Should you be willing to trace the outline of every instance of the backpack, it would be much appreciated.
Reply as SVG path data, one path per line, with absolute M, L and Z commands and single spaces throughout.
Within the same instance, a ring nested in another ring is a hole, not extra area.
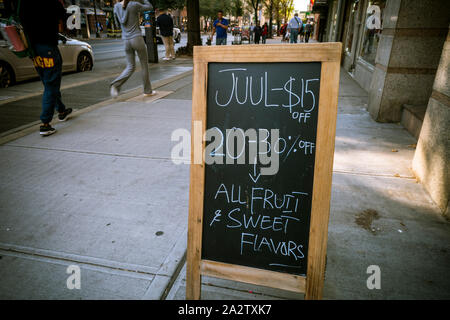
M 25 33 L 19 17 L 20 7 L 21 0 L 18 0 L 17 10 L 7 19 L 0 19 L 0 30 L 4 38 L 10 46 L 9 50 L 10 49 L 14 54 L 20 58 L 28 57 L 32 58 L 34 57 L 34 53 L 30 45 L 29 46 L 30 41 Z

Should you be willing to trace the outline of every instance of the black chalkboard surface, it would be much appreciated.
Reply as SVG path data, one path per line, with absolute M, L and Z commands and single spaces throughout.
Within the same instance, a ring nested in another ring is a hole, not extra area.
M 321 62 L 288 62 L 284 63 L 208 63 L 207 108 L 207 131 L 215 133 L 215 147 L 207 154 L 218 160 L 223 157 L 223 164 L 206 164 L 205 171 L 202 246 L 202 259 L 299 275 L 306 275 L 313 185 L 321 68 Z M 243 150 L 236 142 L 234 149 L 230 147 L 229 133 L 239 131 L 240 135 L 254 129 L 257 134 L 258 150 L 256 159 L 246 159 L 244 164 L 226 164 L 226 155 L 249 157 L 251 144 L 256 142 L 247 137 Z M 272 175 L 261 175 L 261 168 L 270 166 L 259 161 L 260 154 L 265 154 L 278 163 L 278 172 Z M 278 128 L 278 137 L 272 133 Z

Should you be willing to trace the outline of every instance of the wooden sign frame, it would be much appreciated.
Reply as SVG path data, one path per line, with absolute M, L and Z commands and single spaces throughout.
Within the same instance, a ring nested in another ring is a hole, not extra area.
M 341 53 L 341 43 L 314 43 L 310 44 L 280 44 L 233 46 L 199 46 L 194 48 L 191 155 L 188 233 L 186 288 L 186 299 L 201 299 L 201 279 L 202 275 L 276 288 L 305 294 L 305 299 L 321 299 L 325 272 L 326 253 L 335 137 Z M 206 143 L 202 138 L 206 129 L 207 119 L 207 104 L 208 64 L 211 62 L 249 63 L 308 62 L 321 62 L 321 71 L 314 174 L 307 267 L 307 273 L 305 277 L 297 275 L 207 260 L 202 260 L 202 239 L 205 175 L 205 166 L 203 154 Z M 194 123 L 199 121 L 203 124 L 201 130 L 194 130 Z M 195 141 L 203 141 L 196 145 Z

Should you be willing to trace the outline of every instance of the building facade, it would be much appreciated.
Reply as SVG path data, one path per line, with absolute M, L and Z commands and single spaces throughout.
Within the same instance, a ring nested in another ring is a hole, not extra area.
M 76 30 L 70 32 L 70 35 L 74 37 L 90 38 L 101 37 L 118 37 L 121 35 L 120 28 L 116 27 L 113 15 L 113 6 L 116 1 L 112 0 L 64 0 L 65 7 L 75 5 L 81 8 L 81 30 L 76 31 Z
M 450 1 L 444 0 L 329 0 L 314 3 L 314 13 L 326 21 L 321 41 L 343 42 L 342 67 L 369 93 L 368 110 L 373 119 L 380 122 L 401 122 L 404 126 L 418 141 L 412 168 L 416 176 L 423 184 L 444 215 L 450 218 L 449 210 L 450 188 L 450 88 L 448 78 L 450 63 L 449 39 Z

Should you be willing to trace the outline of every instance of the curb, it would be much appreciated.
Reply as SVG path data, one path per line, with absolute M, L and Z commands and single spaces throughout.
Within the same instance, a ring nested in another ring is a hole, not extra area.
M 158 271 L 155 275 L 151 283 L 142 297 L 141 300 L 166 300 L 167 297 L 173 286 L 178 278 L 181 271 L 186 262 L 187 234 L 187 226 L 186 228 L 178 239 L 171 251 Z
M 73 115 L 77 116 L 94 110 L 107 105 L 119 102 L 123 102 L 130 99 L 142 94 L 142 87 L 131 89 L 125 92 L 115 99 L 108 99 L 93 105 L 85 107 L 85 108 L 73 111 Z M 20 138 L 34 132 L 38 131 L 40 126 L 40 121 L 36 121 L 29 124 L 21 126 L 15 129 L 10 130 L 4 133 L 0 138 L 0 146 Z M 171 77 L 153 82 L 152 86 L 155 89 L 159 88 L 188 76 L 192 74 L 192 69 Z M 56 118 L 56 114 L 54 118 Z

